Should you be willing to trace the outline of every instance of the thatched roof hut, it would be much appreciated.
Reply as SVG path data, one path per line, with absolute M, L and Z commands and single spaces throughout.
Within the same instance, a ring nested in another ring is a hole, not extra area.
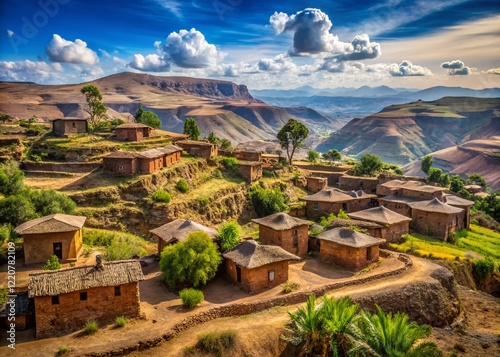
M 81 229 L 86 221 L 86 217 L 82 216 L 69 215 L 57 213 L 31 220 L 16 227 L 15 230 L 19 235 L 30 234 L 50 233 L 69 232 L 76 231 Z
M 163 225 L 157 228 L 150 230 L 151 234 L 162 240 L 167 244 L 172 243 L 185 241 L 190 233 L 200 231 L 206 232 L 213 241 L 217 235 L 217 231 L 213 229 L 196 222 L 192 221 L 188 219 L 177 219 L 173 221 Z
M 328 230 L 316 236 L 317 239 L 330 241 L 338 244 L 355 248 L 360 248 L 373 246 L 378 245 L 385 243 L 385 239 L 376 238 L 360 232 L 345 228 L 333 228 L 335 229 Z
M 442 202 L 436 198 L 432 200 L 428 201 L 424 201 L 412 203 L 409 204 L 413 210 L 418 210 L 428 212 L 437 213 L 441 213 L 450 215 L 451 214 L 455 214 L 459 213 L 463 211 L 463 209 L 451 206 L 447 204 Z
M 330 188 L 321 190 L 314 194 L 307 196 L 298 198 L 300 200 L 306 201 L 325 202 L 348 202 L 354 200 L 355 198 L 339 190 Z
M 279 212 L 262 218 L 254 219 L 250 220 L 256 223 L 270 228 L 274 230 L 285 230 L 292 229 L 299 226 L 305 225 L 309 225 L 310 221 L 301 219 L 299 218 L 293 217 L 283 212 Z
M 411 218 L 405 216 L 388 209 L 383 206 L 380 206 L 361 211 L 350 213 L 348 214 L 350 218 L 361 220 L 369 221 L 382 224 L 389 225 L 395 224 L 403 222 L 408 222 L 412 220 Z
M 234 262 L 239 266 L 244 268 L 251 269 L 277 262 L 295 260 L 300 260 L 299 257 L 286 251 L 282 248 L 278 246 L 264 245 L 259 245 L 255 240 L 245 240 L 237 245 L 231 250 L 223 254 L 223 257 Z
M 332 228 L 343 227 L 349 227 L 353 226 L 361 228 L 370 229 L 377 229 L 382 228 L 382 226 L 376 223 L 372 222 L 364 221 L 353 219 L 343 219 L 337 218 L 330 221 L 328 227 Z

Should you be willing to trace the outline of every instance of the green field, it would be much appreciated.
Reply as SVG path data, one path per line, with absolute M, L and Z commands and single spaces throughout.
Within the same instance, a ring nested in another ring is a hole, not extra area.
M 416 255 L 427 257 L 431 256 L 438 259 L 453 260 L 457 258 L 464 259 L 464 258 L 479 259 L 489 256 L 495 260 L 500 260 L 500 233 L 475 225 L 471 225 L 470 230 L 462 230 L 456 233 L 457 244 L 447 243 L 435 238 L 415 233 L 408 234 L 404 243 L 398 244 L 392 243 L 388 246 L 400 252 L 411 252 Z

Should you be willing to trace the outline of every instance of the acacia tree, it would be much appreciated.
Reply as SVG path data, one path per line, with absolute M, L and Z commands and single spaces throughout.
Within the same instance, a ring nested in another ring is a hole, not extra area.
M 294 119 L 290 119 L 280 130 L 277 135 L 281 148 L 286 149 L 290 165 L 292 164 L 293 156 L 296 150 L 304 145 L 305 140 L 308 136 L 309 132 L 308 128 L 302 123 Z
M 99 125 L 106 116 L 107 109 L 102 102 L 102 96 L 98 87 L 89 83 L 81 88 L 81 93 L 85 95 L 86 100 L 88 107 L 87 109 L 83 109 L 90 115 L 89 122 L 90 126 L 90 130 L 93 131 L 99 127 Z
M 189 139 L 194 140 L 198 140 L 201 133 L 199 128 L 198 127 L 195 119 L 190 117 L 191 118 L 186 118 L 186 120 L 184 124 L 184 129 L 183 133 L 187 135 L 188 135 Z

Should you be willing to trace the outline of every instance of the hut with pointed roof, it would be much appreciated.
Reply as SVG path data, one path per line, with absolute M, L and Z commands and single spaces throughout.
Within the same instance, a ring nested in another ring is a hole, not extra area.
M 177 219 L 149 231 L 152 236 L 158 239 L 158 255 L 160 255 L 165 246 L 185 241 L 190 233 L 201 231 L 206 232 L 212 240 L 217 240 L 217 231 L 201 224 L 187 219 Z
M 253 219 L 251 220 L 259 225 L 259 238 L 262 244 L 279 246 L 288 252 L 303 258 L 307 256 L 308 248 L 308 229 L 310 221 L 294 217 L 282 212 L 278 212 L 263 218 Z
M 23 242 L 24 260 L 25 264 L 30 264 L 46 262 L 52 255 L 56 255 L 61 261 L 76 261 L 81 252 L 83 244 L 82 239 L 82 228 L 87 217 L 62 214 L 52 214 L 37 219 L 31 220 L 20 225 L 15 228 L 16 233 L 23 237 Z
M 118 140 L 129 141 L 140 141 L 144 138 L 150 137 L 152 132 L 153 128 L 147 125 L 140 123 L 127 123 L 116 126 L 114 130 Z
M 412 219 L 381 206 L 365 210 L 349 213 L 349 217 L 359 220 L 371 222 L 378 224 L 385 228 L 381 230 L 381 234 L 380 238 L 382 238 L 389 242 L 396 242 L 400 240 L 402 235 L 409 233 L 409 223 Z
M 422 201 L 419 199 L 413 198 L 400 196 L 396 195 L 387 195 L 389 196 L 379 197 L 378 201 L 380 206 L 383 206 L 391 210 L 400 214 L 411 218 L 411 208 L 408 204 Z
M 289 262 L 295 260 L 300 260 L 300 258 L 286 251 L 281 247 L 270 245 L 260 245 L 253 240 L 244 240 L 229 251 L 223 254 L 225 262 L 225 270 L 227 279 L 241 286 L 243 290 L 249 293 L 253 293 L 282 284 L 288 280 L 288 274 Z
M 383 233 L 381 232 L 384 228 L 382 225 L 372 222 L 362 220 L 352 219 L 347 219 L 335 218 L 329 222 L 328 227 L 331 228 L 338 228 L 336 227 L 347 228 L 354 227 L 364 229 L 365 233 L 371 236 L 381 238 Z
M 463 219 L 463 227 L 467 229 L 471 228 L 470 227 L 470 209 L 473 204 L 474 206 L 474 201 L 468 200 L 455 195 L 450 194 L 446 194 L 448 195 L 445 195 L 445 203 L 446 203 L 451 206 L 458 208 L 462 208 L 464 210 Z
M 385 239 L 376 238 L 363 233 L 346 228 L 335 228 L 316 235 L 320 245 L 319 254 L 320 259 L 337 264 L 351 270 L 360 270 L 368 266 L 379 259 L 379 245 L 385 243 Z
M 454 207 L 435 198 L 434 200 L 417 202 L 409 204 L 412 210 L 412 225 L 417 232 L 442 239 L 447 242 L 449 236 L 457 230 L 464 228 L 464 209 L 456 207 Z
M 366 209 L 372 207 L 378 206 L 378 196 L 375 194 L 367 193 L 362 190 L 353 191 L 349 192 L 349 195 L 355 199 L 348 203 L 348 208 L 350 212 L 354 212 Z
M 343 192 L 337 189 L 331 188 L 321 190 L 314 194 L 298 198 L 301 200 L 306 202 L 306 215 L 308 219 L 315 220 L 331 213 L 338 214 L 341 209 L 348 213 L 349 209 L 349 202 L 353 202 L 354 198 Z
M 132 318 L 138 317 L 140 313 L 139 282 L 144 279 L 141 267 L 137 260 L 114 261 L 102 264 L 99 257 L 97 264 L 93 266 L 83 266 L 53 271 L 48 271 L 30 274 L 28 286 L 29 297 L 34 299 L 36 322 L 36 338 L 45 337 L 58 333 L 81 329 L 87 321 L 109 322 L 120 316 Z

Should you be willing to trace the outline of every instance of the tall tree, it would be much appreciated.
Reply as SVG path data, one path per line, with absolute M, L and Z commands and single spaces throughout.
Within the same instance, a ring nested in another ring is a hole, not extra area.
M 0 164 L 0 193 L 6 196 L 13 195 L 19 193 L 23 189 L 24 185 L 24 174 L 22 170 L 20 170 L 19 165 L 16 161 L 12 160 L 7 161 L 7 162 Z
M 139 104 L 138 110 L 136 112 L 134 116 L 135 121 L 138 122 L 139 122 L 139 120 L 142 116 L 144 112 L 144 111 L 141 104 Z
M 160 128 L 162 124 L 161 120 L 154 112 L 150 111 L 143 111 L 141 115 L 137 120 L 137 122 L 142 123 L 151 127 L 156 128 Z
M 195 119 L 190 117 L 191 118 L 186 118 L 184 125 L 184 134 L 188 135 L 190 140 L 198 140 L 201 133 L 199 128 L 198 127 Z
M 220 228 L 219 233 L 219 237 L 221 244 L 221 250 L 224 252 L 231 250 L 233 247 L 239 243 L 239 225 L 234 221 L 229 221 Z
M 308 151 L 307 160 L 312 163 L 317 163 L 320 157 L 320 153 L 316 151 L 312 150 L 310 150 Z
M 353 174 L 356 176 L 364 176 L 362 175 L 374 176 L 382 169 L 383 163 L 381 159 L 376 155 L 368 153 L 362 156 L 359 163 L 356 164 L 353 170 Z
M 337 161 L 341 160 L 342 156 L 340 152 L 336 149 L 332 149 L 327 152 L 323 154 L 323 158 L 328 161 Z
M 432 156 L 428 155 L 427 155 L 423 157 L 421 165 L 421 169 L 425 174 L 429 174 L 429 170 L 433 164 L 433 160 Z
M 308 128 L 302 123 L 294 119 L 290 119 L 280 130 L 277 135 L 277 137 L 280 143 L 281 147 L 287 151 L 287 155 L 290 164 L 292 164 L 293 156 L 296 150 L 304 145 L 305 140 L 308 136 L 309 132 Z
M 89 83 L 81 88 L 81 93 L 85 95 L 86 100 L 88 107 L 87 109 L 83 109 L 90 115 L 89 122 L 90 130 L 93 131 L 98 128 L 100 123 L 106 117 L 106 113 L 107 109 L 102 102 L 102 96 L 98 87 Z

